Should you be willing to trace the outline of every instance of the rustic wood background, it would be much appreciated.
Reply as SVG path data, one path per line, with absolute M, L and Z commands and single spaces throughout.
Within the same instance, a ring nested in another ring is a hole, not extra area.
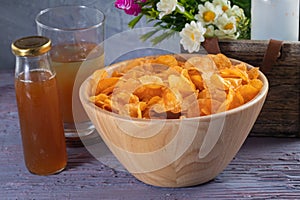
M 266 102 L 258 119 L 252 130 L 252 135 L 261 136 L 272 136 L 295 137 L 300 137 L 299 116 L 300 107 L 299 109 L 300 83 L 300 42 L 284 42 L 281 50 L 281 54 L 272 68 L 269 72 L 265 73 L 269 81 L 270 87 Z M 219 44 L 221 52 L 227 56 L 233 58 L 246 62 L 254 66 L 259 67 L 262 63 L 269 41 L 237 40 L 231 41 L 220 41 Z

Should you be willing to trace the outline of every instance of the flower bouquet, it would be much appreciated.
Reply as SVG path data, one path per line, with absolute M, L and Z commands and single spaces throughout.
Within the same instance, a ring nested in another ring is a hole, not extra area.
M 185 50 L 186 50 L 190 53 L 199 51 L 201 43 L 207 38 L 230 39 L 249 39 L 250 35 L 250 1 L 248 0 L 242 2 L 242 3 L 235 0 L 116 0 L 115 5 L 118 8 L 124 10 L 127 14 L 136 16 L 133 20 L 129 22 L 129 27 L 133 29 L 143 16 L 145 16 L 148 23 L 153 21 L 154 30 L 141 36 L 141 39 L 145 41 L 151 38 L 151 41 L 154 45 L 160 42 L 178 32 L 180 36 L 180 42 Z

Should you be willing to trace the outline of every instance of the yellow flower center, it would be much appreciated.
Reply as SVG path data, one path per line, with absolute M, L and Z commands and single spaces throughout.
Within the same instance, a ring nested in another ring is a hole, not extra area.
M 209 22 L 214 20 L 216 15 L 215 14 L 215 13 L 211 11 L 207 11 L 203 13 L 203 18 L 205 22 Z
M 192 32 L 190 36 L 193 41 L 195 40 L 195 36 Z
M 222 7 L 223 12 L 225 12 L 229 9 L 228 6 L 224 5 Z
M 224 28 L 226 30 L 230 30 L 234 28 L 234 24 L 233 23 L 229 23 L 225 25 Z

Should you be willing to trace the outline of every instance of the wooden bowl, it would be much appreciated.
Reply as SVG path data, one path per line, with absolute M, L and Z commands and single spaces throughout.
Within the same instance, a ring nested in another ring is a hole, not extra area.
M 111 151 L 124 167 L 139 180 L 150 185 L 165 187 L 181 187 L 201 184 L 211 180 L 223 171 L 239 150 L 248 135 L 260 112 L 265 100 L 268 90 L 268 81 L 264 75 L 260 72 L 260 78 L 264 85 L 259 94 L 252 100 L 241 106 L 231 110 L 224 112 L 207 116 L 182 119 L 165 119 L 159 120 L 128 118 L 100 109 L 87 99 L 96 85 L 90 77 L 82 84 L 80 90 L 80 99 L 89 117 L 104 141 Z M 128 61 L 114 64 L 106 68 L 108 72 L 112 72 L 117 68 L 123 65 Z M 233 59 L 232 62 L 240 62 Z M 253 67 L 248 65 L 249 68 Z

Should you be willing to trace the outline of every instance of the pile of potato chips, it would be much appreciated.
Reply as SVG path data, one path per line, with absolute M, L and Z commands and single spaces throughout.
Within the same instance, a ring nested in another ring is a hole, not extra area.
M 153 57 L 138 58 L 127 62 L 119 63 L 119 66 L 109 75 L 105 69 L 95 71 L 92 77 L 95 85 L 93 95 L 89 99 L 96 105 L 101 108 L 124 116 L 148 119 L 173 119 L 203 116 L 221 112 L 238 107 L 254 98 L 259 92 L 263 85 L 262 81 L 258 79 L 259 75 L 259 68 L 254 68 L 248 69 L 245 63 L 232 64 L 229 58 L 222 54 L 215 55 L 194 55 L 194 57 L 185 58 L 179 55 L 164 55 Z

